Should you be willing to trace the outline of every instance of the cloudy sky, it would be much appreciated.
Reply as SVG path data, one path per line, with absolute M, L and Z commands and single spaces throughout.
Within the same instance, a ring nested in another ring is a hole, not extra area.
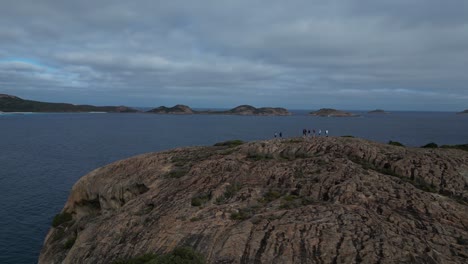
M 89 0 L 72 1 L 56 0 L 0 0 L 0 92 L 36 100 L 104 105 L 157 106 L 181 103 L 196 107 L 233 107 L 240 104 L 251 104 L 255 106 L 280 106 L 292 109 L 315 109 L 325 107 L 345 109 L 432 110 L 455 111 L 468 108 L 468 0 L 393 0 L 389 1 L 367 0 L 289 0 L 245 0 L 167 1 Z

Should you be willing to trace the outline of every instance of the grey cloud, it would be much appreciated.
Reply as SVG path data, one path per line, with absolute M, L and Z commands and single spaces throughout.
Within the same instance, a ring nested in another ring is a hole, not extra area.
M 428 105 L 411 103 L 417 100 L 425 100 L 431 103 L 431 109 L 454 110 L 466 108 L 467 88 L 466 62 L 468 58 L 468 5 L 466 1 L 404 0 L 384 1 L 359 0 L 351 1 L 319 1 L 301 0 L 285 2 L 278 0 L 267 1 L 148 1 L 20 1 L 3 0 L 0 7 L 0 89 L 13 93 L 40 97 L 40 92 L 50 90 L 62 92 L 55 100 L 78 100 L 91 92 L 97 95 L 94 103 L 123 103 L 150 105 L 191 102 L 196 106 L 230 106 L 234 103 L 272 104 L 294 108 L 315 108 L 321 106 L 364 108 L 372 104 L 404 109 L 425 109 Z M 33 59 L 37 64 L 27 64 L 20 59 Z M 360 98 L 372 98 L 372 103 L 361 102 Z

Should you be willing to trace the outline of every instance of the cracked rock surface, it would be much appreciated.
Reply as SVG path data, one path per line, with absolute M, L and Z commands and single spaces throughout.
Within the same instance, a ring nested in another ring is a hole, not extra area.
M 48 232 L 38 263 L 107 263 L 148 253 L 166 253 L 179 246 L 189 246 L 204 255 L 208 263 L 468 263 L 468 152 L 451 149 L 426 149 L 392 146 L 354 138 L 321 137 L 304 139 L 300 138 L 251 142 L 235 146 L 181 148 L 163 152 L 146 154 L 119 161 L 93 171 L 81 178 L 74 186 L 62 213 L 71 214 L 72 220 L 61 223 Z

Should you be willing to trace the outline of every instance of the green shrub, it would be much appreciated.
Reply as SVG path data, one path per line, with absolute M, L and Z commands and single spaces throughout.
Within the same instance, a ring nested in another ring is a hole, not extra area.
M 442 145 L 441 148 L 446 148 L 457 149 L 461 150 L 468 151 L 468 144 L 462 144 L 458 145 Z
M 158 263 L 154 261 L 156 261 L 158 257 L 157 255 L 152 253 L 148 253 L 141 256 L 140 256 L 125 260 L 118 260 L 113 262 L 113 264 L 143 264 Z
M 238 191 L 242 188 L 242 186 L 239 182 L 235 182 L 227 186 L 226 187 L 225 191 L 222 196 L 221 196 L 217 198 L 215 203 L 219 205 L 224 203 L 228 200 L 234 197 Z
M 157 261 L 153 262 L 156 264 L 202 264 L 206 263 L 206 262 L 203 256 L 189 247 L 180 247 L 182 248 L 177 248 L 171 253 L 163 255 L 157 258 Z
M 74 237 L 69 238 L 64 245 L 64 248 L 67 249 L 71 249 L 73 246 L 76 240 L 76 236 L 72 236 Z
M 116 264 L 202 264 L 206 263 L 206 262 L 203 256 L 189 247 L 181 247 L 175 249 L 170 253 L 158 256 L 158 255 L 151 253 L 136 257 L 125 260 L 118 260 L 113 263 Z
M 230 218 L 233 220 L 238 220 L 242 221 L 250 218 L 254 215 L 255 211 L 255 208 L 251 207 L 246 207 L 238 210 L 240 211 L 232 213 L 231 214 Z
M 57 227 L 72 220 L 72 216 L 71 214 L 67 212 L 63 212 L 63 213 L 58 214 L 53 218 L 52 225 L 53 227 Z
M 401 143 L 396 141 L 391 141 L 391 139 L 388 143 L 389 145 L 398 146 L 404 147 L 405 146 Z
M 246 143 L 241 140 L 228 140 L 230 141 L 219 142 L 213 145 L 216 146 L 225 146 L 229 147 L 229 148 L 238 146 L 243 144 Z
M 275 200 L 281 197 L 281 193 L 277 191 L 273 190 L 269 190 L 268 192 L 264 194 L 262 199 L 259 201 L 262 202 L 267 203 Z
M 423 146 L 421 147 L 423 148 L 438 148 L 438 145 L 436 143 L 432 142 L 427 144 Z
M 354 136 L 350 135 L 344 135 L 340 137 L 349 138 L 354 138 Z
M 457 244 L 462 245 L 468 245 L 468 239 L 462 238 L 464 237 L 459 236 L 458 238 L 457 236 Z
M 200 194 L 192 198 L 191 203 L 192 206 L 201 206 L 207 202 L 211 199 L 211 195 L 210 194 L 202 193 L 204 194 Z
M 180 178 L 184 176 L 188 173 L 188 170 L 183 168 L 179 168 L 171 171 L 165 176 L 168 178 Z

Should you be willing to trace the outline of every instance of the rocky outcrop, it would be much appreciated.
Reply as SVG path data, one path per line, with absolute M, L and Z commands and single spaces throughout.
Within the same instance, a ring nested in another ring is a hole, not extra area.
M 397 147 L 354 138 L 318 138 L 273 140 L 215 147 L 180 148 L 159 153 L 151 153 L 116 162 L 93 171 L 79 180 L 74 186 L 62 213 L 72 216 L 56 224 L 48 233 L 38 263 L 111 263 L 115 260 L 152 252 L 162 254 L 180 246 L 190 246 L 205 256 L 209 263 L 464 263 L 468 261 L 468 152 L 452 149 L 426 149 Z
M 463 111 L 456 114 L 468 114 L 468 109 L 467 109 Z
M 314 112 L 312 112 L 309 114 L 313 116 L 330 117 L 357 117 L 358 115 L 352 113 L 334 109 L 326 108 L 324 108 Z
M 179 104 L 172 107 L 169 107 L 161 106 L 148 111 L 148 113 L 163 114 L 193 114 L 194 112 L 191 108 L 185 105 L 184 105 Z

